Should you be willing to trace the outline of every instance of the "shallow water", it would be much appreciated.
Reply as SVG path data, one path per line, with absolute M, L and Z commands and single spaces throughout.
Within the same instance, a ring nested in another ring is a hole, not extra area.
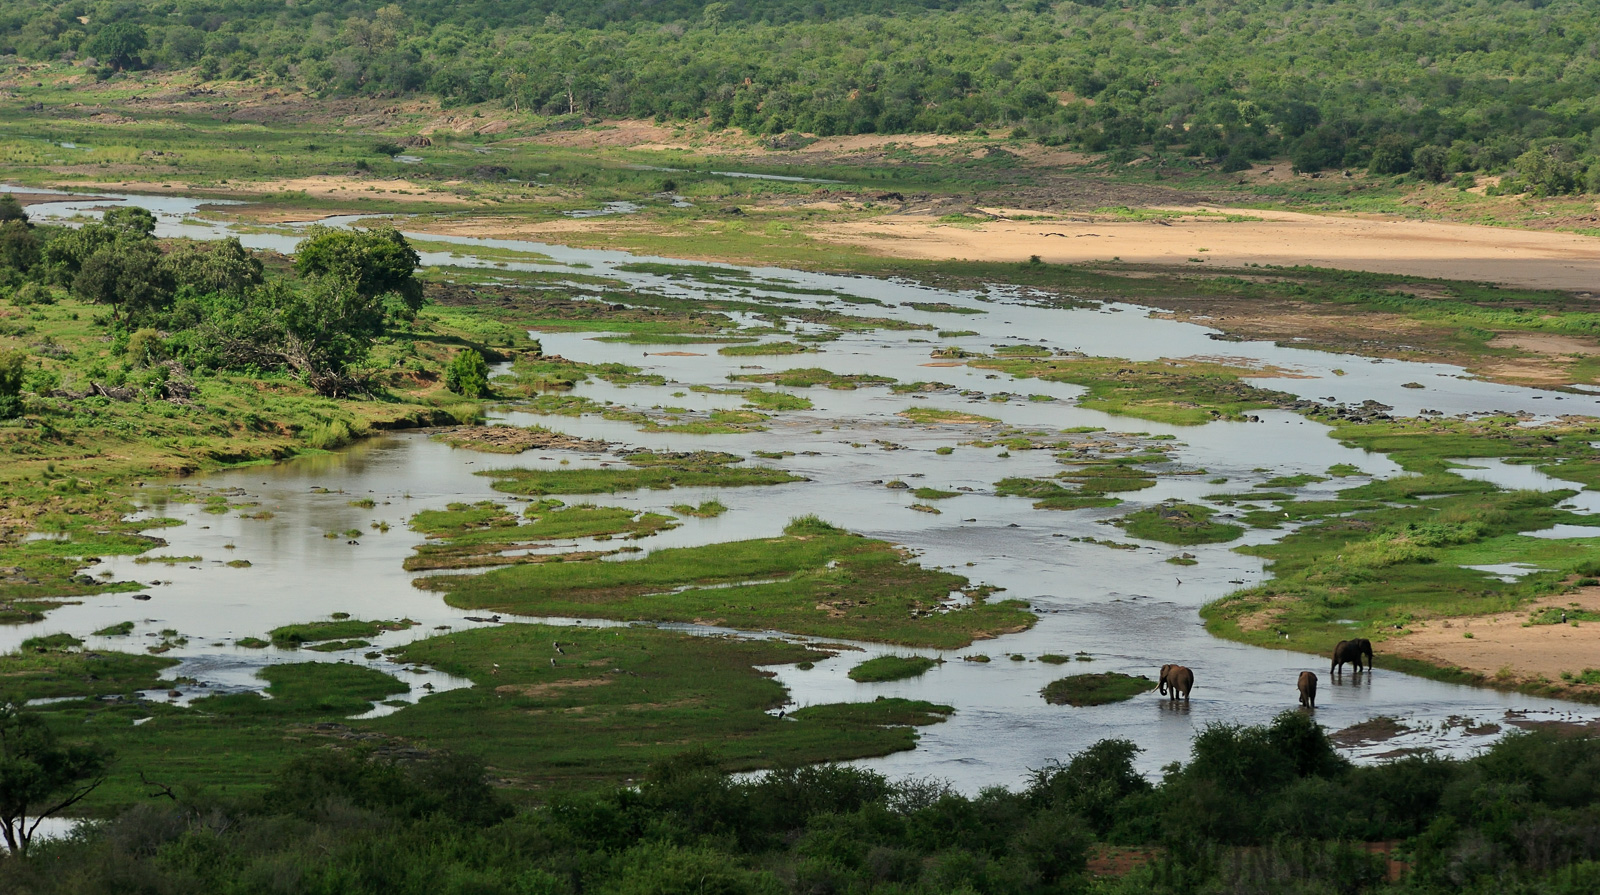
M 635 447 L 796 452 L 775 463 L 811 481 L 766 488 L 703 488 L 597 497 L 594 502 L 658 511 L 715 497 L 730 511 L 632 544 L 648 550 L 778 534 L 791 517 L 812 512 L 859 532 L 907 545 L 927 564 L 946 567 L 1032 604 L 1040 622 L 1030 631 L 947 652 L 863 646 L 805 670 L 774 668 L 798 705 L 891 695 L 934 700 L 959 709 L 951 721 L 925 729 L 917 750 L 862 763 L 892 774 L 943 776 L 962 789 L 1017 782 L 1031 769 L 1116 735 L 1139 743 L 1146 771 L 1186 757 L 1192 733 L 1209 722 L 1258 723 L 1296 704 L 1295 678 L 1304 669 L 1322 676 L 1318 721 L 1335 730 L 1379 714 L 1405 718 L 1414 732 L 1353 751 L 1364 758 L 1409 746 L 1468 751 L 1494 736 L 1468 733 L 1460 720 L 1497 721 L 1510 709 L 1536 716 L 1600 715 L 1594 707 L 1439 683 L 1388 672 L 1330 678 L 1322 657 L 1224 642 L 1206 635 L 1195 612 L 1202 604 L 1263 578 L 1261 562 L 1229 548 L 1272 540 L 1287 531 L 1252 530 L 1234 544 L 1179 548 L 1150 542 L 1123 551 L 1070 538 L 1134 541 L 1104 523 L 1142 505 L 1248 489 L 1269 479 L 1348 463 L 1377 478 L 1400 472 L 1389 459 L 1340 446 L 1325 427 L 1288 412 L 1261 412 L 1261 422 L 1179 427 L 1113 417 L 1075 405 L 1082 388 L 936 364 L 929 350 L 951 343 L 977 352 L 1020 342 L 1138 360 L 1203 355 L 1292 371 L 1297 378 L 1265 377 L 1260 385 L 1332 402 L 1382 401 L 1400 414 L 1510 410 L 1534 414 L 1595 413 L 1600 398 L 1497 385 L 1467 378 L 1459 368 L 1361 358 L 1251 342 L 1217 342 L 1206 327 L 1156 318 L 1133 304 L 1059 309 L 1012 287 L 953 293 L 911 283 L 755 268 L 743 291 L 753 296 L 981 333 L 947 340 L 926 331 L 851 333 L 804 355 L 723 357 L 711 346 L 645 346 L 594 341 L 591 334 L 539 334 L 546 352 L 582 361 L 628 363 L 669 378 L 665 387 L 582 383 L 576 394 L 640 409 L 671 406 L 697 411 L 740 406 L 739 395 L 690 392 L 693 384 L 726 389 L 728 375 L 805 366 L 947 383 L 961 390 L 897 396 L 885 388 L 803 390 L 815 409 L 778 414 L 763 432 L 716 436 L 640 432 L 632 423 L 509 412 L 499 418 Z M 183 696 L 262 685 L 253 673 L 269 661 L 355 661 L 393 672 L 412 685 L 411 699 L 469 682 L 362 654 L 243 649 L 232 640 L 342 611 L 359 618 L 417 620 L 417 627 L 374 637 L 374 649 L 478 624 L 412 584 L 401 563 L 421 538 L 405 526 L 414 512 L 455 502 L 498 498 L 480 469 L 616 463 L 616 458 L 536 450 L 513 458 L 453 449 L 409 432 L 371 439 L 342 452 L 191 479 L 189 490 L 240 489 L 233 502 L 259 504 L 222 515 L 205 514 L 200 503 L 149 503 L 147 514 L 180 518 L 185 525 L 151 531 L 171 542 L 158 555 L 203 557 L 190 568 L 110 559 L 99 568 L 147 584 L 148 603 L 122 595 L 87 598 L 37 624 L 0 630 L 0 649 L 41 633 L 86 633 L 131 618 L 138 626 L 129 638 L 88 638 L 95 649 L 139 649 L 168 627 L 190 638 L 168 654 L 184 661 L 175 671 L 207 685 L 179 688 Z M 1038 432 L 1086 426 L 1163 438 L 1176 470 L 1117 509 L 1035 511 L 1027 499 L 994 497 L 992 483 L 1006 476 L 1043 476 L 1061 469 L 1049 451 L 1004 451 L 962 444 L 996 427 L 913 424 L 896 415 L 912 405 L 962 411 Z M 1112 706 L 1079 709 L 1046 705 L 1037 692 L 1049 680 L 1086 670 L 1147 674 L 1173 660 L 1191 666 L 1198 676 L 1193 703 L 1175 707 L 1153 694 Z M 561 269 L 622 279 L 634 289 L 688 297 L 706 295 L 704 284 L 619 268 L 642 257 L 536 243 L 427 236 L 457 245 L 459 254 L 427 253 L 424 262 L 502 266 L 469 257 L 476 246 L 543 252 L 556 264 L 504 264 L 508 269 Z M 863 657 L 888 652 L 928 654 L 947 660 L 917 680 L 857 685 L 844 674 Z M 161 234 L 214 238 L 230 231 L 193 217 L 207 199 L 120 197 L 153 208 Z M 1573 488 L 1530 467 L 1474 460 L 1464 473 L 1510 487 Z M 884 487 L 893 479 L 968 493 L 935 503 L 941 514 L 914 512 L 910 494 Z M 832 297 L 763 290 L 763 283 L 872 298 L 887 305 L 853 307 Z M 291 233 L 240 233 L 245 245 L 288 251 L 298 238 Z M 75 200 L 30 208 L 35 215 L 65 217 L 105 203 Z M 1043 653 L 1090 653 L 1094 662 L 1055 666 L 1032 661 Z M 909 302 L 942 302 L 985 312 L 965 315 L 916 310 Z M 1600 513 L 1600 495 L 1585 491 L 1571 501 L 1583 512 Z M 1364 478 L 1307 485 L 1305 494 L 1329 494 Z M 1180 568 L 1165 561 L 1183 551 L 1199 561 Z

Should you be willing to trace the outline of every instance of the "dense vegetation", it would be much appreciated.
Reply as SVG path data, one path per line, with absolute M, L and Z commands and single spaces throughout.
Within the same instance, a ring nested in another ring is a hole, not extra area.
M 621 116 L 702 119 L 768 134 L 900 133 L 1012 128 L 1048 144 L 1202 158 L 1236 170 L 1258 159 L 1289 156 L 1299 170 L 1353 167 L 1442 181 L 1459 172 L 1516 172 L 1501 188 L 1556 193 L 1595 188 L 1593 131 L 1600 125 L 1600 67 L 1593 40 L 1600 12 L 1577 0 L 1511 2 L 1405 0 L 1133 2 L 952 0 L 869 0 L 596 4 L 562 0 L 453 4 L 424 1 L 312 0 L 288 6 L 231 0 L 184 0 L 157 4 L 23 2 L 0 11 L 0 49 L 31 60 L 94 59 L 101 78 L 139 67 L 191 69 L 201 78 L 258 79 L 322 94 L 432 95 L 449 104 L 493 102 L 547 116 Z
M 319 228 L 301 246 L 294 264 L 300 278 L 265 278 L 263 262 L 232 238 L 209 244 L 157 241 L 154 217 L 144 208 L 128 206 L 109 209 L 102 220 L 74 228 L 34 228 L 13 197 L 0 198 L 4 250 L 0 254 L 0 285 L 10 286 L 12 302 L 23 305 L 52 303 L 57 287 L 86 302 L 110 308 L 107 329 L 125 362 L 120 369 L 93 371 L 113 389 L 137 388 L 165 398 L 186 398 L 189 388 L 179 382 L 198 370 L 289 371 L 320 394 L 334 396 L 367 389 L 372 373 L 361 368 L 374 341 L 389 325 L 413 318 L 422 303 L 422 285 L 413 277 L 420 259 L 396 230 L 338 231 Z M 0 391 L 17 392 L 0 381 Z M 476 379 L 474 397 L 484 388 Z
M 890 782 L 870 771 L 834 766 L 776 771 L 746 780 L 727 777 L 706 754 L 690 752 L 656 764 L 637 786 L 561 797 L 536 808 L 515 811 L 488 782 L 481 762 L 445 752 L 404 760 L 351 750 L 319 751 L 293 761 L 259 794 L 234 800 L 165 780 L 152 788 L 153 798 L 65 840 L 35 843 L 27 860 L 0 859 L 0 887 L 9 892 L 567 893 L 993 892 L 1577 893 L 1600 884 L 1595 837 L 1600 739 L 1517 733 L 1469 761 L 1416 756 L 1355 768 L 1335 754 L 1326 736 L 1305 713 L 1288 712 L 1262 727 L 1209 726 L 1195 738 L 1191 758 L 1152 784 L 1134 771 L 1135 744 L 1111 739 L 1035 774 L 1025 787 L 962 795 L 933 780 Z

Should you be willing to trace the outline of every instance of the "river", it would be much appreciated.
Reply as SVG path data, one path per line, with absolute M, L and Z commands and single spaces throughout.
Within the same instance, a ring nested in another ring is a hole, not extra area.
M 950 292 L 907 282 L 753 267 L 743 288 L 749 295 L 977 333 L 935 340 L 926 330 L 847 333 L 812 355 L 724 358 L 711 346 L 646 346 L 594 341 L 594 333 L 537 334 L 547 352 L 583 362 L 621 361 L 667 377 L 665 387 L 585 382 L 574 393 L 607 403 L 700 410 L 740 405 L 739 396 L 692 392 L 690 386 L 726 387 L 728 375 L 804 366 L 948 383 L 958 389 L 911 396 L 879 388 L 805 390 L 815 409 L 779 414 L 764 432 L 708 436 L 644 432 L 627 422 L 506 412 L 495 418 L 638 447 L 795 452 L 775 463 L 810 480 L 778 487 L 649 491 L 602 498 L 604 503 L 670 513 L 669 505 L 718 498 L 730 511 L 635 543 L 646 550 L 778 534 L 788 519 L 807 513 L 913 549 L 924 563 L 946 567 L 1032 604 L 1039 618 L 1034 629 L 946 653 L 863 644 L 809 670 L 774 668 L 796 706 L 898 695 L 954 705 L 955 716 L 923 731 L 917 749 L 860 763 L 891 775 L 942 777 L 964 791 L 1019 783 L 1029 771 L 1113 736 L 1138 742 L 1146 772 L 1186 757 L 1193 733 L 1209 723 L 1261 723 L 1296 703 L 1294 682 L 1301 669 L 1322 674 L 1317 720 L 1334 730 L 1383 714 L 1403 719 L 1411 730 L 1395 739 L 1350 750 L 1364 761 L 1412 747 L 1459 753 L 1482 747 L 1496 735 L 1480 726 L 1515 711 L 1537 718 L 1600 717 L 1594 706 L 1435 682 L 1388 671 L 1330 680 L 1325 657 L 1219 641 L 1203 631 L 1197 608 L 1263 576 L 1262 563 L 1229 548 L 1280 537 L 1285 531 L 1253 530 L 1231 544 L 1179 548 L 1151 542 L 1123 551 L 1072 538 L 1131 539 L 1105 521 L 1172 497 L 1188 501 L 1346 462 L 1377 478 L 1399 473 L 1388 458 L 1340 446 L 1323 426 L 1289 412 L 1261 412 L 1261 422 L 1179 427 L 1115 417 L 1076 406 L 1081 387 L 1002 377 L 979 368 L 930 366 L 929 348 L 949 344 L 981 352 L 1018 342 L 1136 360 L 1219 355 L 1294 373 L 1256 384 L 1330 402 L 1381 401 L 1399 414 L 1516 411 L 1542 416 L 1600 413 L 1600 398 L 1482 382 L 1451 366 L 1367 359 L 1255 342 L 1218 342 L 1206 327 L 1159 318 L 1130 303 L 1058 309 L 1013 286 Z M 434 671 L 363 658 L 363 650 L 327 654 L 234 647 L 232 640 L 343 611 L 359 618 L 412 618 L 419 626 L 375 638 L 376 648 L 479 624 L 413 584 L 401 564 L 421 538 L 406 526 L 413 513 L 453 502 L 500 499 L 479 469 L 594 464 L 616 459 L 541 449 L 512 458 L 449 448 L 417 432 L 374 437 L 336 453 L 194 477 L 178 484 L 202 493 L 231 488 L 230 500 L 272 512 L 270 519 L 204 512 L 200 503 L 146 502 L 145 515 L 178 517 L 184 525 L 152 531 L 170 542 L 160 554 L 203 558 L 174 568 L 111 557 L 100 568 L 147 585 L 148 603 L 108 594 L 55 610 L 43 622 L 0 630 L 0 649 L 40 634 L 68 631 L 100 649 L 129 649 L 129 638 L 94 638 L 87 633 L 138 615 L 133 640 L 143 644 L 174 628 L 189 639 L 174 650 L 183 701 L 212 691 L 260 688 L 255 672 L 270 662 L 350 661 L 384 669 L 411 685 L 410 700 L 470 682 Z M 1084 426 L 1160 438 L 1177 466 L 1206 474 L 1166 476 L 1116 509 L 1034 511 L 1029 500 L 994 496 L 995 480 L 1060 471 L 1051 452 L 971 447 L 972 426 L 916 425 L 895 414 L 913 405 L 983 414 L 1021 428 L 1055 430 Z M 621 267 L 641 261 L 693 263 L 529 242 L 412 234 L 457 245 L 455 253 L 424 253 L 424 263 L 579 273 L 621 279 L 633 290 L 688 297 L 706 295 L 704 283 Z M 1117 671 L 1152 676 L 1166 662 L 1182 662 L 1197 673 L 1192 704 L 1174 707 L 1155 695 L 1083 710 L 1045 704 L 1038 689 L 1072 670 Z M 161 236 L 238 236 L 247 247 L 291 251 L 296 228 L 240 233 L 195 217 L 211 199 L 113 196 L 152 209 Z M 844 674 L 865 656 L 923 653 L 949 660 L 915 680 L 860 685 Z M 893 479 L 963 492 L 931 514 L 911 510 L 912 497 L 882 484 Z M 1478 464 L 1510 486 L 1568 487 L 1526 467 Z M 65 219 L 105 207 L 104 201 L 69 199 L 28 209 L 37 219 Z M 544 253 L 550 264 L 474 259 L 478 248 Z M 1034 661 L 1040 654 L 1084 651 L 1094 662 L 1057 667 Z M 910 302 L 947 304 L 984 313 L 954 314 L 910 308 Z M 1327 494 L 1365 478 L 1310 484 L 1302 492 Z M 1181 551 L 1195 554 L 1197 565 L 1178 567 L 1165 561 Z M 838 295 L 875 300 L 883 306 L 853 306 Z M 1586 512 L 1600 507 L 1587 491 L 1577 502 Z M 362 529 L 359 539 L 325 535 Z

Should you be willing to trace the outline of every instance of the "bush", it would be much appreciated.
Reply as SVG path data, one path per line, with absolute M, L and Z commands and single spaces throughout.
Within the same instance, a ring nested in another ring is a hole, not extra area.
M 26 363 L 27 355 L 20 351 L 0 352 L 0 419 L 11 419 L 20 416 L 24 409 L 20 395 L 25 382 L 27 371 Z
M 480 398 L 489 396 L 488 382 L 489 370 L 487 362 L 477 350 L 468 349 L 458 353 L 448 366 L 445 373 L 445 386 L 449 391 L 471 398 Z

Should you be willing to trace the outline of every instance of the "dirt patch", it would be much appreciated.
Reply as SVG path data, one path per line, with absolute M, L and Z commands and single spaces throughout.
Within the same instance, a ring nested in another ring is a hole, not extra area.
M 1487 360 L 1471 368 L 1473 372 L 1497 381 L 1533 385 L 1566 385 L 1574 381 L 1568 367 L 1576 359 L 1600 353 L 1600 344 L 1568 336 L 1538 333 L 1502 333 L 1487 343 L 1490 348 L 1527 352 L 1524 356 Z
M 1481 616 L 1439 618 L 1418 623 L 1403 635 L 1388 639 L 1383 645 L 1384 651 L 1446 667 L 1458 667 L 1507 685 L 1525 682 L 1560 682 L 1562 672 L 1580 673 L 1587 668 L 1600 667 L 1600 623 L 1580 623 L 1525 625 L 1530 615 L 1549 607 L 1600 612 L 1600 587 L 1584 587 L 1573 593 L 1554 596 L 1530 604 L 1525 610 Z M 1572 685 L 1575 690 L 1600 692 L 1600 686 Z
M 101 196 L 79 194 L 67 195 L 21 192 L 11 192 L 6 194 L 14 198 L 24 207 L 41 204 L 65 201 L 82 201 L 86 200 L 110 202 L 120 201 L 113 198 Z
M 386 179 L 336 175 L 321 175 L 305 177 L 230 183 L 227 190 L 230 196 L 249 196 L 301 192 L 312 198 L 350 200 L 381 198 L 389 201 L 454 205 L 467 205 L 473 203 L 447 189 L 459 185 L 461 181 L 447 181 L 437 186 L 430 186 L 403 179 Z M 197 192 L 193 186 L 181 182 L 161 183 L 150 181 L 120 181 L 97 185 L 105 189 L 151 194 L 169 194 L 192 195 Z M 229 212 L 248 216 L 248 209 L 229 206 Z M 283 220 L 305 220 L 309 215 L 297 213 Z M 72 186 L 65 182 L 59 186 Z
M 1151 862 L 1159 855 L 1159 849 L 1127 848 L 1105 845 L 1096 845 L 1088 858 L 1088 870 L 1091 875 L 1097 877 L 1119 878 L 1134 870 Z
M 526 697 L 539 698 L 550 696 L 569 690 L 586 688 L 604 685 L 613 682 L 609 677 L 562 680 L 536 684 L 502 685 L 495 688 L 495 692 L 504 695 L 518 695 Z
M 1271 220 L 1055 221 L 993 221 L 962 227 L 940 226 L 934 215 L 910 215 L 818 224 L 814 232 L 820 238 L 881 254 L 937 260 L 1027 261 L 1033 254 L 1051 263 L 1081 263 L 1119 259 L 1125 262 L 1186 267 L 1202 265 L 1235 269 L 1249 264 L 1300 265 L 1495 283 L 1525 287 L 1576 291 L 1592 289 L 1600 279 L 1600 239 L 1568 233 L 1525 231 L 1456 224 L 1244 211 L 1244 215 Z

